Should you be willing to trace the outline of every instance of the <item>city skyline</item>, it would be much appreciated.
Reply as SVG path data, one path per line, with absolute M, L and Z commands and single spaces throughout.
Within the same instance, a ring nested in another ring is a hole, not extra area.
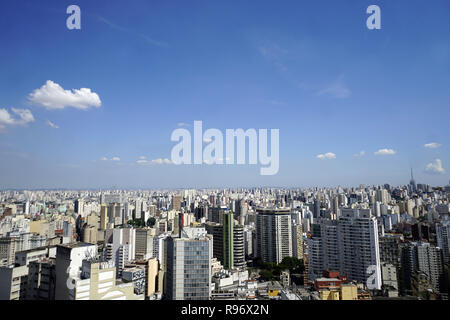
M 66 25 L 68 1 L 42 1 L 38 3 L 20 0 L 1 2 L 0 11 L 9 13 L 1 22 L 0 39 L 8 44 L 0 54 L 0 153 L 2 159 L 0 189 L 105 189 L 115 186 L 119 189 L 164 189 L 269 186 L 288 188 L 321 186 L 404 185 L 409 181 L 411 167 L 417 183 L 444 187 L 449 181 L 450 144 L 447 120 L 449 116 L 450 51 L 448 1 L 437 1 L 431 6 L 418 1 L 378 2 L 382 16 L 382 29 L 369 31 L 365 25 L 369 1 L 350 2 L 344 6 L 334 1 L 304 2 L 285 1 L 282 6 L 269 1 L 260 1 L 256 11 L 253 3 L 226 3 L 194 1 L 188 5 L 178 2 L 161 4 L 138 0 L 132 7 L 117 1 L 101 2 L 77 1 L 82 15 L 81 30 L 67 30 Z M 272 128 L 280 130 L 280 171 L 275 176 L 259 176 L 259 165 L 174 165 L 170 159 L 172 131 L 180 127 L 192 131 L 195 120 L 203 121 L 205 127 L 224 131 L 229 128 Z
M 144 300 L 156 302 L 160 300 L 231 300 L 262 301 L 277 300 L 448 300 L 449 271 L 450 185 L 440 189 L 417 183 L 412 177 L 409 185 L 396 188 L 391 186 L 373 187 L 296 190 L 253 188 L 245 190 L 191 190 L 162 192 L 142 191 L 111 192 L 93 191 L 0 191 L 0 281 L 0 300 Z

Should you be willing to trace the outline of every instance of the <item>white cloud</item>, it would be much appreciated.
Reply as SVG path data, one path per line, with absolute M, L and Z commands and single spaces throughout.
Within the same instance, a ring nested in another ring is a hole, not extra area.
M 437 148 L 441 146 L 441 144 L 434 142 L 430 142 L 432 143 L 428 143 L 423 146 L 426 148 L 430 148 L 432 149 Z
M 351 91 L 350 90 L 346 85 L 343 80 L 343 76 L 341 75 L 331 84 L 326 88 L 322 90 L 321 90 L 317 93 L 319 96 L 324 95 L 329 95 L 335 98 L 337 98 L 341 99 L 349 97 L 351 95 Z
M 331 152 L 327 152 L 329 153 L 321 154 L 317 155 L 317 158 L 322 160 L 329 159 L 334 159 L 336 158 L 336 154 L 335 154 Z
M 50 110 L 59 109 L 63 109 L 67 107 L 73 107 L 79 109 L 86 110 L 92 107 L 101 107 L 101 101 L 97 93 L 93 92 L 89 88 L 85 88 L 69 90 L 65 90 L 58 84 L 50 80 L 48 80 L 42 87 L 33 91 L 29 96 L 30 102 L 40 105 Z
M 365 155 L 365 151 L 363 150 L 361 151 L 357 154 L 354 154 L 354 157 L 361 157 Z
M 145 156 L 140 156 L 138 160 L 136 162 L 139 164 L 148 164 L 149 162 Z
M 161 165 L 168 164 L 172 164 L 174 163 L 170 160 L 166 158 L 160 158 L 152 160 L 151 161 L 146 159 L 146 157 L 139 157 L 139 158 L 136 162 L 137 164 L 144 165 Z
M 119 162 L 121 159 L 118 157 L 113 157 L 110 159 L 106 158 L 108 157 L 104 157 L 99 160 L 104 161 L 114 161 Z
M 24 125 L 22 124 L 26 124 L 30 122 L 34 122 L 35 120 L 33 115 L 30 110 L 26 109 L 20 109 L 12 108 L 11 110 L 21 118 L 17 121 L 17 124 Z
M 30 110 L 26 109 L 21 109 L 11 108 L 12 113 L 16 115 L 17 115 L 17 117 L 13 117 L 7 109 L 0 109 L 0 128 L 5 128 L 5 126 L 9 125 L 13 126 L 18 125 L 25 125 L 31 122 L 35 121 L 34 117 Z
M 59 127 L 59 126 L 53 123 L 49 120 L 46 121 L 46 122 L 48 126 L 52 127 L 50 128 L 58 129 Z
M 442 161 L 439 159 L 435 159 L 434 162 L 429 163 L 425 168 L 425 171 L 431 174 L 445 174 L 445 170 L 442 166 Z
M 187 123 L 183 122 L 178 123 L 178 126 L 181 127 L 190 127 L 191 125 Z
M 150 162 L 153 164 L 159 164 L 157 165 L 166 164 L 170 164 L 174 163 L 170 160 L 166 158 L 164 159 L 161 158 L 153 160 Z
M 5 109 L 0 109 L 0 126 L 3 127 L 6 125 L 11 125 L 14 123 L 14 119 L 11 116 L 9 112 Z
M 396 151 L 392 149 L 381 149 L 377 151 L 373 154 L 378 155 L 395 155 L 396 153 Z

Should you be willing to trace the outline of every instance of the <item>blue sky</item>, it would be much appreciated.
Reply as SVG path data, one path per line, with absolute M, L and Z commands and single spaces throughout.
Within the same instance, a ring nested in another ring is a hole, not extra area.
M 450 177 L 449 121 L 450 117 L 450 5 L 449 1 L 262 1 L 131 1 L 45 1 L 5 0 L 0 2 L 0 159 L 0 188 L 105 188 L 114 186 L 125 188 L 252 186 L 336 186 L 407 183 L 412 166 L 418 183 L 446 185 Z M 194 120 L 202 120 L 204 128 L 232 129 L 241 128 L 280 128 L 280 169 L 276 176 L 260 176 L 259 165 L 176 166 L 157 159 L 169 159 L 174 142 L 170 141 L 171 132 L 184 122 L 192 126 Z M 30 94 L 43 87 L 48 80 L 65 90 L 91 89 L 87 96 L 97 95 L 102 104 L 91 104 L 84 110 L 70 106 L 46 108 L 42 103 L 30 101 Z M 82 30 L 68 30 L 66 8 L 74 3 L 81 8 Z M 373 3 L 381 7 L 381 30 L 368 30 L 366 8 Z M 374 155 L 381 149 L 392 149 L 396 154 Z M 335 155 L 324 159 L 317 158 L 328 153 Z

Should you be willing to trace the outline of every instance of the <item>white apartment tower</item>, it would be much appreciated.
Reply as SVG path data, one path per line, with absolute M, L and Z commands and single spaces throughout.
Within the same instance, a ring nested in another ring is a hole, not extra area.
M 449 263 L 450 261 L 450 220 L 444 220 L 443 222 L 436 225 L 436 229 L 437 243 L 438 247 L 442 250 L 443 259 L 444 263 Z
M 377 218 L 370 215 L 370 210 L 362 210 L 357 209 L 353 210 L 343 210 L 338 224 L 339 240 L 340 270 L 341 274 L 348 276 L 351 280 L 355 280 L 366 285 L 370 277 L 371 283 L 371 288 L 376 289 L 380 289 L 382 284 L 381 277 L 381 270 L 379 248 L 378 231 Z M 372 276 L 368 271 L 372 269 Z
M 117 274 L 120 276 L 125 264 L 131 261 L 135 260 L 136 234 L 136 229 L 130 228 L 120 228 L 116 229 L 110 229 L 106 230 L 105 241 L 106 245 L 104 254 L 104 258 L 108 261 L 114 261 L 117 270 Z
M 75 243 L 71 245 L 60 245 L 57 247 L 56 260 L 56 271 L 55 300 L 68 300 L 72 299 L 74 284 L 81 274 L 82 262 L 86 259 L 97 256 L 97 246 L 95 245 L 83 243 Z
M 284 257 L 291 257 L 293 253 L 292 250 L 292 230 L 290 209 L 277 209 L 262 208 L 257 209 L 256 224 L 257 246 L 257 256 L 261 258 L 263 262 L 269 262 L 280 263 Z

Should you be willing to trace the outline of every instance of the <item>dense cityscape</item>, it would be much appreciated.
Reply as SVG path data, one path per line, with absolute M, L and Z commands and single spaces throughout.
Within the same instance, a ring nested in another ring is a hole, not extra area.
M 255 188 L 203 190 L 99 190 L 76 191 L 64 190 L 33 191 L 5 190 L 0 193 L 0 299 L 5 300 L 361 300 L 394 299 L 447 300 L 449 291 L 450 241 L 449 237 L 450 185 L 439 187 L 416 183 L 411 173 L 411 182 L 403 186 L 363 186 L 348 188 L 311 188 L 307 189 Z

